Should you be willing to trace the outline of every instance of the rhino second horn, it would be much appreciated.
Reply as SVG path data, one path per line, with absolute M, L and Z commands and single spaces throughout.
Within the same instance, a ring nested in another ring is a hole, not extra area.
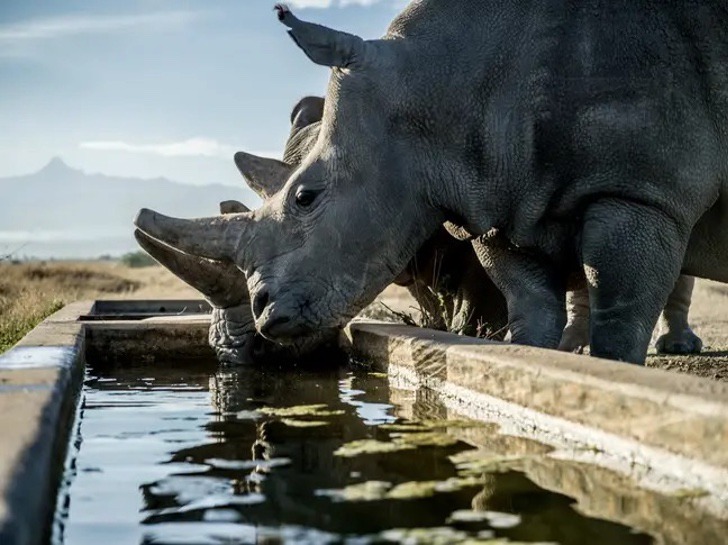
M 238 244 L 243 241 L 245 232 L 248 228 L 251 218 L 245 214 L 239 214 L 193 219 L 182 219 L 169 217 L 148 209 L 141 209 L 134 222 L 137 228 L 151 237 L 186 254 L 215 260 L 230 261 L 234 260 Z
M 220 308 L 227 308 L 241 305 L 250 301 L 244 275 L 232 264 L 214 261 L 182 253 L 154 239 L 137 229 L 134 234 L 139 245 L 158 262 L 180 279 L 201 293 L 214 306 Z
M 228 200 L 220 203 L 220 213 L 225 215 L 226 214 L 230 214 L 245 213 L 250 212 L 250 209 L 242 203 L 238 201 L 234 200 Z
M 275 159 L 258 156 L 240 151 L 235 154 L 234 161 L 237 167 L 251 189 L 263 199 L 268 199 L 279 191 L 285 184 L 295 169 L 294 167 L 283 162 Z

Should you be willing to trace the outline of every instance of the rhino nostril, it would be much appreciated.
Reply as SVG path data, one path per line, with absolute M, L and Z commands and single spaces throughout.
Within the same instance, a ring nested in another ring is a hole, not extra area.
M 256 320 L 259 319 L 268 304 L 269 300 L 269 294 L 267 290 L 262 290 L 255 295 L 253 303 L 253 313 Z

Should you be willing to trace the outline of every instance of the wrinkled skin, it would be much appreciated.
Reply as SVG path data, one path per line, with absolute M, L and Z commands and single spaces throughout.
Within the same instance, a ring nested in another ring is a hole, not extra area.
M 727 214 L 728 152 L 722 130 L 728 121 L 728 37 L 717 21 L 724 15 L 720 2 L 704 0 L 692 4 L 631 2 L 618 7 L 598 1 L 576 4 L 424 0 L 412 3 L 391 25 L 384 40 L 370 41 L 301 21 L 283 7 L 277 13 L 296 43 L 313 62 L 334 68 L 317 143 L 282 189 L 255 213 L 181 221 L 143 210 L 136 220 L 139 227 L 152 236 L 193 255 L 234 262 L 246 272 L 257 329 L 266 337 L 287 343 L 308 332 L 343 325 L 402 271 L 415 252 L 448 219 L 481 240 L 489 276 L 506 297 L 513 342 L 557 348 L 566 322 L 565 297 L 569 277 L 582 268 L 588 282 L 591 355 L 642 364 L 651 333 L 680 273 L 728 282 Z

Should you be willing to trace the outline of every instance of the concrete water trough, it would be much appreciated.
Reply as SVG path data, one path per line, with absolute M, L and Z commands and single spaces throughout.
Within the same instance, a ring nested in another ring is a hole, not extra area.
M 424 419 L 471 420 L 490 423 L 487 427 L 450 426 L 448 432 L 491 463 L 486 470 L 495 474 L 514 471 L 541 489 L 569 498 L 578 514 L 622 525 L 650 537 L 634 543 L 728 543 L 728 384 L 684 375 L 557 352 L 490 342 L 395 324 L 362 321 L 352 323 L 347 330 L 347 346 L 356 360 L 386 381 L 387 402 L 396 417 L 416 422 Z M 204 301 L 74 302 L 47 319 L 0 359 L 0 544 L 29 545 L 64 542 L 58 531 L 68 495 L 57 493 L 75 469 L 74 453 L 78 451 L 80 409 L 86 364 L 123 365 L 130 361 L 179 368 L 207 361 L 211 378 L 216 370 L 207 342 L 209 307 Z M 244 367 L 229 373 L 248 373 Z

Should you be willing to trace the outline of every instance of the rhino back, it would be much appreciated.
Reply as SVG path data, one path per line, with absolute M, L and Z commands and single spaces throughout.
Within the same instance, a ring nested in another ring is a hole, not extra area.
M 393 132 L 406 131 L 441 151 L 443 161 L 458 164 L 457 180 L 433 200 L 448 200 L 470 230 L 482 233 L 494 225 L 504 226 L 512 242 L 556 252 L 567 234 L 562 226 L 596 198 L 611 194 L 666 210 L 687 223 L 693 223 L 714 201 L 728 178 L 725 147 L 728 116 L 728 27 L 717 23 L 728 16 L 725 2 L 586 1 L 498 2 L 463 0 L 427 0 L 412 3 L 392 24 L 385 38 L 399 40 L 409 56 L 391 98 Z M 496 202 L 486 197 L 495 188 L 507 188 Z M 435 108 L 438 114 L 421 115 Z

